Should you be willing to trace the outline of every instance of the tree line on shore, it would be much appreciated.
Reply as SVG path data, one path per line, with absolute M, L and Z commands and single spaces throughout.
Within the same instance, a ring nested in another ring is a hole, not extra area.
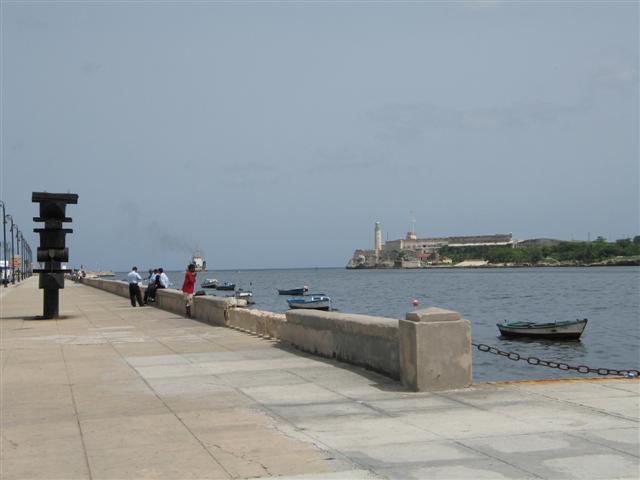
M 482 259 L 494 264 L 510 263 L 515 264 L 542 264 L 565 263 L 588 264 L 601 262 L 620 257 L 640 257 L 640 235 L 633 238 L 618 239 L 614 242 L 608 242 L 603 237 L 599 237 L 594 241 L 562 241 L 553 245 L 518 247 L 514 248 L 506 246 L 480 246 L 458 247 L 444 247 L 439 250 L 440 256 L 448 256 L 456 263 L 467 260 L 473 260 Z

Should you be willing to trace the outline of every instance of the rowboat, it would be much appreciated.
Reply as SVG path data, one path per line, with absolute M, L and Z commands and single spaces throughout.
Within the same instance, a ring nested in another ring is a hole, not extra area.
M 278 293 L 279 295 L 300 296 L 305 295 L 306 292 L 308 292 L 308 288 L 309 287 L 305 286 L 301 288 L 291 289 L 278 289 Z
M 253 294 L 251 291 L 247 291 L 240 289 L 234 293 L 233 297 L 244 300 L 249 304 L 255 304 L 255 302 L 253 299 Z
M 235 284 L 232 284 L 228 282 L 224 282 L 226 283 L 216 285 L 215 288 L 217 290 L 231 291 L 235 290 Z
M 519 321 L 504 321 L 496 325 L 503 336 L 512 337 L 524 337 L 554 339 L 573 340 L 579 339 L 585 328 L 588 320 L 586 318 L 581 320 L 544 323 L 539 323 Z
M 291 298 L 287 299 L 287 303 L 291 309 L 310 309 L 323 310 L 327 311 L 331 310 L 331 298 L 323 294 L 311 294 L 306 296 L 297 298 Z
M 216 288 L 216 287 L 218 284 L 218 280 L 216 279 L 207 278 L 206 280 L 201 283 L 201 287 L 204 288 Z

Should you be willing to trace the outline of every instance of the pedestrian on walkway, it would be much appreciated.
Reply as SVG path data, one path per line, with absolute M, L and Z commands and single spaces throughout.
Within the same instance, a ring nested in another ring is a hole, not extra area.
M 143 278 L 138 274 L 136 265 L 134 266 L 127 276 L 127 278 L 129 285 L 129 293 L 132 306 L 135 307 L 136 305 L 136 299 L 139 306 L 143 306 L 143 301 L 139 285 Z
M 144 304 L 148 304 L 148 301 L 155 302 L 156 290 L 160 282 L 159 272 L 157 268 L 152 271 L 150 271 L 150 275 L 147 283 L 147 287 L 145 291 L 144 300 Z
M 186 316 L 190 318 L 191 316 L 191 309 L 193 302 L 193 296 L 195 287 L 196 277 L 195 268 L 195 264 L 189 264 L 185 273 L 184 281 L 182 287 L 183 294 L 184 294 L 186 310 Z

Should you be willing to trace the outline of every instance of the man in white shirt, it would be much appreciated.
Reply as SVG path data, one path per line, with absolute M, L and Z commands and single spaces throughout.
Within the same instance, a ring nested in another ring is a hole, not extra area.
M 164 273 L 163 268 L 159 268 L 158 270 L 160 275 L 160 284 L 163 286 L 160 288 L 168 288 L 170 282 L 168 276 Z
M 134 266 L 127 276 L 127 280 L 129 284 L 129 291 L 131 303 L 134 308 L 136 305 L 136 299 L 139 306 L 143 306 L 143 302 L 139 284 L 142 280 L 141 276 L 138 274 L 136 265 Z

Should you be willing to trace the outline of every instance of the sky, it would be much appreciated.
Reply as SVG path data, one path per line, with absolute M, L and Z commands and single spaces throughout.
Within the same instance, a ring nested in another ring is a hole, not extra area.
M 203 250 L 209 268 L 224 269 L 344 266 L 356 248 L 373 248 L 374 222 L 381 221 L 384 239 L 403 238 L 414 218 L 418 237 L 511 233 L 517 238 L 592 239 L 600 235 L 611 240 L 640 234 L 639 61 L 639 5 L 637 1 L 509 2 L 111 2 L 1 1 L 1 134 L 0 197 L 35 251 L 39 241 L 32 231 L 38 207 L 30 202 L 33 191 L 78 193 L 80 203 L 66 207 L 75 233 L 67 236 L 71 266 L 122 271 L 133 265 L 183 270 L 196 247 Z

